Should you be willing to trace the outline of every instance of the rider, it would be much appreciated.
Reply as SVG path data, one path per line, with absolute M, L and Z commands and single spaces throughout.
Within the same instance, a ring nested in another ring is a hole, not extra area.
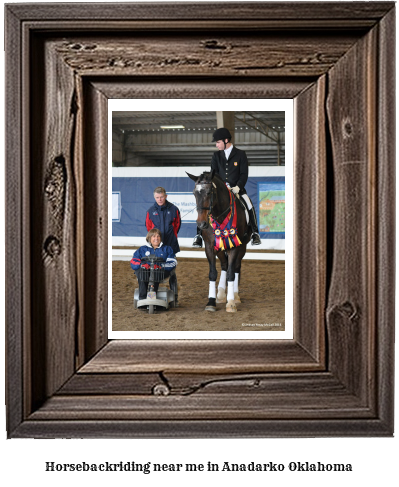
M 214 170 L 229 186 L 234 194 L 238 194 L 244 200 L 248 210 L 249 217 L 252 234 L 251 239 L 251 245 L 258 245 L 262 243 L 259 235 L 255 210 L 246 192 L 245 187 L 248 177 L 248 160 L 245 152 L 235 147 L 231 142 L 232 137 L 228 129 L 224 128 L 219 128 L 214 132 L 212 142 L 216 142 L 216 146 L 218 151 L 213 154 L 211 162 L 211 170 Z M 202 241 L 201 230 L 197 227 L 197 234 L 194 239 L 193 243 L 193 247 L 202 247 Z

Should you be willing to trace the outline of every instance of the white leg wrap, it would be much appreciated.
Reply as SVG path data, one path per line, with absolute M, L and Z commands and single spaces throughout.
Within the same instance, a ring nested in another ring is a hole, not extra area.
M 238 290 L 238 285 L 239 273 L 235 273 L 234 288 L 234 292 L 236 293 L 240 292 Z
M 222 269 L 218 286 L 220 288 L 226 289 L 226 283 L 227 275 L 227 271 L 223 271 Z
M 229 281 L 228 284 L 228 288 L 227 301 L 232 300 L 234 300 L 234 283 L 233 281 Z
M 247 204 L 248 209 L 249 211 L 252 207 L 251 201 L 250 200 L 248 196 L 248 195 L 245 194 L 240 196 L 243 198 L 244 198 L 244 199 Z
M 216 298 L 216 282 L 214 281 L 209 281 L 209 293 L 208 298 Z

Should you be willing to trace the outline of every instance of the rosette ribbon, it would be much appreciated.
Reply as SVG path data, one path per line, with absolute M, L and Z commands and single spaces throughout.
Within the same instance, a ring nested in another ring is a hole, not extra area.
M 214 247 L 216 251 L 224 250 L 228 250 L 241 245 L 242 244 L 237 234 L 237 230 L 236 226 L 237 224 L 236 203 L 235 198 L 233 199 L 230 191 L 229 190 L 230 200 L 230 210 L 224 221 L 220 224 L 210 216 L 210 221 L 212 226 L 215 239 L 214 243 Z

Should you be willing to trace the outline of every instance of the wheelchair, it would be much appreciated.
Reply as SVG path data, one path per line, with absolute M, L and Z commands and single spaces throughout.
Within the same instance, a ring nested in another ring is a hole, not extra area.
M 150 255 L 142 258 L 139 273 L 140 280 L 144 282 L 148 282 L 147 293 L 146 299 L 139 300 L 139 289 L 135 289 L 134 294 L 134 309 L 143 306 L 147 306 L 148 312 L 149 314 L 153 314 L 158 309 L 165 309 L 174 308 L 178 306 L 177 302 L 178 290 L 175 268 L 171 271 L 168 277 L 169 279 L 170 289 L 159 286 L 156 292 L 153 284 L 158 283 L 162 283 L 165 279 L 165 263 L 162 259 L 150 253 Z

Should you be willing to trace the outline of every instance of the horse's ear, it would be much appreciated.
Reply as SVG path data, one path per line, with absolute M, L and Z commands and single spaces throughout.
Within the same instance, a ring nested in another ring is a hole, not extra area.
M 215 172 L 215 169 L 212 169 L 210 175 L 210 179 L 212 180 L 214 176 Z
M 186 173 L 192 180 L 196 182 L 198 178 L 198 177 L 193 175 L 186 172 Z

